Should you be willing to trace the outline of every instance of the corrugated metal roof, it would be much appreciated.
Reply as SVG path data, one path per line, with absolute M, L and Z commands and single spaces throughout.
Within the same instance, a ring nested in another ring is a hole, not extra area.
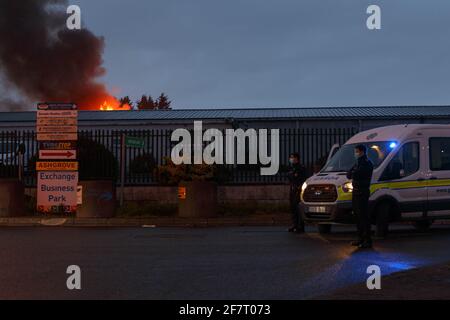
M 180 109 L 164 111 L 83 111 L 79 112 L 79 120 L 84 121 L 139 120 L 169 120 L 222 119 L 258 120 L 269 119 L 303 119 L 366 118 L 446 118 L 450 117 L 450 106 L 384 106 L 382 107 L 327 107 L 305 108 L 263 108 L 219 109 Z M 0 112 L 0 122 L 24 122 L 35 121 L 35 112 Z

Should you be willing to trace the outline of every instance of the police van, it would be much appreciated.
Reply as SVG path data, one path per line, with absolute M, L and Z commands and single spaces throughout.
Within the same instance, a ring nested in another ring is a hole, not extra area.
M 437 219 L 450 219 L 450 125 L 424 124 L 409 124 L 382 127 L 358 133 L 347 141 L 343 146 L 332 150 L 333 154 L 320 172 L 307 179 L 301 188 L 301 208 L 305 222 L 318 224 L 319 232 L 324 233 L 330 232 L 332 223 L 355 223 L 355 217 L 352 211 L 352 181 L 347 179 L 346 172 L 355 164 L 354 147 L 360 143 L 367 147 L 367 154 L 374 166 L 370 190 L 369 206 L 370 214 L 378 236 L 386 236 L 389 222 L 398 221 L 411 221 L 418 229 L 426 229 Z

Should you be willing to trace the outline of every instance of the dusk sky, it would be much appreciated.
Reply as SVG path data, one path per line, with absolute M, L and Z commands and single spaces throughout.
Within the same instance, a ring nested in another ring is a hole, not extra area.
M 401 0 L 377 1 L 355 0 L 234 0 L 220 1 L 212 0 L 174 1 L 160 0 L 79 0 L 69 2 L 81 6 L 83 24 L 97 35 L 105 37 L 104 65 L 108 71 L 103 80 L 116 95 L 129 95 L 135 100 L 143 93 L 157 95 L 163 91 L 172 99 L 174 108 L 264 107 L 352 106 L 369 105 L 421 105 L 450 104 L 450 0 L 421 1 Z M 382 12 L 382 30 L 371 31 L 366 28 L 366 9 L 371 4 L 380 5 Z

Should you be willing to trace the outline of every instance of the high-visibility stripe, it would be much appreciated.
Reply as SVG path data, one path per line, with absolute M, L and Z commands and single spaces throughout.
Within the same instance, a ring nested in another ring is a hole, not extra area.
M 431 187 L 450 186 L 450 179 L 438 179 L 434 180 L 412 181 L 385 182 L 371 184 L 370 190 L 371 196 L 375 192 L 381 189 L 404 189 L 426 187 Z M 337 190 L 338 192 L 338 201 L 347 201 L 352 199 L 352 193 L 347 193 L 342 190 L 342 186 L 338 186 Z

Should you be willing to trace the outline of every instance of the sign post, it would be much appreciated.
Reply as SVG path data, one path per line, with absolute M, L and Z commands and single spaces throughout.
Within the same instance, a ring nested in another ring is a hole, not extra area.
M 124 193 L 125 173 L 126 167 L 125 163 L 126 159 L 126 149 L 127 147 L 134 148 L 144 148 L 145 142 L 146 141 L 142 138 L 138 137 L 128 136 L 124 133 L 122 133 L 121 138 L 121 147 L 120 178 L 121 182 L 120 191 L 120 195 L 119 202 L 121 207 L 123 206 L 124 198 Z
M 126 139 L 126 135 L 123 133 L 121 136 L 121 156 L 120 175 L 121 182 L 120 195 L 120 200 L 119 198 L 120 203 L 120 207 L 123 207 L 124 197 L 124 190 L 125 170 L 125 151 Z
M 37 193 L 37 204 L 38 212 L 45 213 L 76 213 L 77 203 L 81 201 L 77 200 L 78 172 L 77 151 L 77 108 L 75 104 L 67 103 L 39 103 L 37 107 L 37 118 L 36 125 L 37 139 L 39 143 L 39 160 L 36 164 L 38 186 Z

